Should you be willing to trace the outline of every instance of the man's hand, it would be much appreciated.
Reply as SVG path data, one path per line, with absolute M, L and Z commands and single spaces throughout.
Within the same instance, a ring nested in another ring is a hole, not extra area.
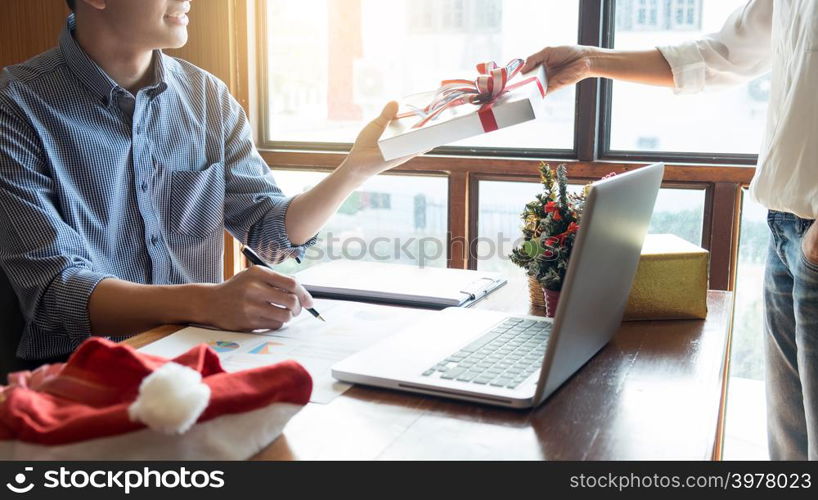
M 248 331 L 264 329 L 278 329 L 301 313 L 302 307 L 313 307 L 312 296 L 293 278 L 260 266 L 251 266 L 224 283 L 212 286 L 205 296 L 202 314 L 206 324 L 222 329 L 233 331 Z
M 260 329 L 278 329 L 301 312 L 302 307 L 313 307 L 312 297 L 295 279 L 262 267 L 255 266 L 238 274 L 222 284 L 144 285 L 113 278 L 104 279 L 97 285 L 89 299 L 88 309 L 93 334 L 101 336 L 125 336 L 146 331 L 160 325 L 193 323 L 204 324 L 231 331 L 250 331 Z
M 522 70 L 525 74 L 541 65 L 545 66 L 548 82 L 548 93 L 567 86 L 573 85 L 582 80 L 591 76 L 591 60 L 589 55 L 593 48 L 582 46 L 560 46 L 556 47 L 547 47 L 528 57 Z
M 802 239 L 802 250 L 807 261 L 815 266 L 818 266 L 818 224 L 813 223 L 809 229 L 804 235 Z
M 384 160 L 377 143 L 392 120 L 394 120 L 399 108 L 397 102 L 391 101 L 383 109 L 381 115 L 364 127 L 359 134 L 348 156 L 339 169 L 362 181 L 370 177 L 403 164 L 418 155 L 412 155 L 388 161 Z

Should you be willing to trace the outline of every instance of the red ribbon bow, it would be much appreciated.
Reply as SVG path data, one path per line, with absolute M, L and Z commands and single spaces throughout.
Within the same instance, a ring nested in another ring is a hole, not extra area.
M 516 76 L 522 68 L 524 63 L 523 59 L 514 59 L 505 66 L 500 68 L 495 62 L 482 63 L 477 65 L 477 70 L 480 74 L 475 81 L 465 80 L 444 80 L 430 104 L 423 108 L 414 108 L 409 112 L 398 115 L 398 119 L 413 116 L 418 116 L 422 119 L 412 128 L 421 128 L 447 109 L 466 104 L 482 105 L 479 114 L 486 132 L 499 129 L 491 109 L 492 104 L 502 95 L 523 85 L 536 81 L 543 98 L 546 94 L 542 84 L 535 76 L 509 86 L 508 82 Z

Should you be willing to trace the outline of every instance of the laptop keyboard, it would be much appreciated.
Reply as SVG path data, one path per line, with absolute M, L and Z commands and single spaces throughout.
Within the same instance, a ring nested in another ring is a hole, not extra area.
M 551 328 L 552 322 L 515 318 L 508 318 L 481 337 L 443 360 L 423 373 L 422 376 L 500 387 L 515 388 L 541 368 L 542 362 Z

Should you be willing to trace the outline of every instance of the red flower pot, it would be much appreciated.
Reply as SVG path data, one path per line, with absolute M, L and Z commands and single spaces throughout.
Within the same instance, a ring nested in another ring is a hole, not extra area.
M 556 312 L 561 292 L 543 289 L 546 308 L 546 317 L 553 318 Z

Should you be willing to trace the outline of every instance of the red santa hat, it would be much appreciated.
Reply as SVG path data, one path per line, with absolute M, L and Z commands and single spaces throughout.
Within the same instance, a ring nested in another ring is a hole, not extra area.
M 281 432 L 286 422 L 308 402 L 312 388 L 312 380 L 304 368 L 292 361 L 234 373 L 225 373 L 215 352 L 203 344 L 171 360 L 138 352 L 130 347 L 99 338 L 91 338 L 83 343 L 65 363 L 44 366 L 36 370 L 9 374 L 9 386 L 0 387 L 0 459 L 35 460 L 62 460 L 79 459 L 232 460 L 249 458 L 275 439 Z

